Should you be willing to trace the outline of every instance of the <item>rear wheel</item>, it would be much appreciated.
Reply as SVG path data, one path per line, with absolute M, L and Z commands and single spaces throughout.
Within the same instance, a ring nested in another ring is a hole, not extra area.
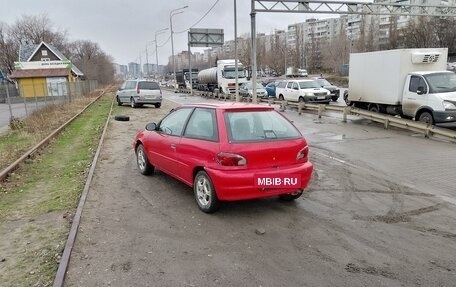
M 144 148 L 142 144 L 141 145 L 140 143 L 136 149 L 137 165 L 139 170 L 141 174 L 145 175 L 149 175 L 153 173 L 154 170 L 154 166 L 150 164 L 149 159 L 148 161 L 147 155 Z
M 293 193 L 280 195 L 279 198 L 284 201 L 292 201 L 300 197 L 303 193 L 303 191 L 297 191 Z
M 377 112 L 378 114 L 379 110 L 379 106 L 376 104 L 370 104 L 368 108 L 368 110 L 372 112 Z
M 421 122 L 427 123 L 428 125 L 432 125 L 434 124 L 434 120 L 432 114 L 429 112 L 424 112 L 422 113 L 421 113 L 418 119 Z
M 130 100 L 130 105 L 132 108 L 136 108 L 137 106 L 135 102 L 133 96 Z
M 219 201 L 212 183 L 211 179 L 205 171 L 199 171 L 196 175 L 194 181 L 194 196 L 198 206 L 200 210 L 206 213 L 213 213 L 218 209 L 219 205 Z
M 284 99 L 283 95 L 279 95 L 279 100 L 281 101 L 285 100 Z
M 158 104 L 154 104 L 155 108 L 160 108 L 161 107 L 161 103 L 156 103 Z

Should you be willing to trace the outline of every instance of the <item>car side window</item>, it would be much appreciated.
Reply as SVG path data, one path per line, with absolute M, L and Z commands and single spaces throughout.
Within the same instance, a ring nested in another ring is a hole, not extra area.
M 185 138 L 186 137 L 200 139 L 205 140 L 218 141 L 218 132 L 215 111 L 214 109 L 202 108 L 196 108 L 190 117 L 184 133 Z
M 299 89 L 299 87 L 297 83 L 295 82 L 294 81 L 292 88 L 292 89 L 297 90 Z
M 288 88 L 290 88 L 291 90 L 293 82 L 288 82 L 287 87 Z
M 135 89 L 136 83 L 135 81 L 127 81 L 125 87 L 125 89 Z
M 178 109 L 171 113 L 162 120 L 159 125 L 159 131 L 169 135 L 177 136 L 181 136 L 184 127 L 190 113 L 192 112 L 193 108 L 181 108 L 183 109 Z
M 286 84 L 286 82 L 282 81 L 283 82 L 278 82 L 280 83 L 276 86 L 280 88 L 285 88 Z
M 412 92 L 416 93 L 418 89 L 419 86 L 426 88 L 426 85 L 424 81 L 421 77 L 417 76 L 411 76 L 409 88 L 409 91 Z

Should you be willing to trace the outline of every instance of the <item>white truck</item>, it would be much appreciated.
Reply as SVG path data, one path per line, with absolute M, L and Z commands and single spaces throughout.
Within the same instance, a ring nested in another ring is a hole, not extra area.
M 446 70 L 446 66 L 448 50 L 444 48 L 420 48 L 418 49 L 403 49 L 351 54 L 349 69 L 349 87 L 344 96 L 346 104 L 376 112 L 398 115 L 402 117 L 422 121 L 430 124 L 456 121 L 456 73 Z
M 308 73 L 306 69 L 302 68 L 291 67 L 287 67 L 286 73 L 286 77 L 307 77 L 308 75 Z
M 217 60 L 217 66 L 208 69 L 202 70 L 198 73 L 198 90 L 213 91 L 217 90 L 221 93 L 228 94 L 233 94 L 236 92 L 235 83 L 235 78 L 236 74 L 235 69 L 235 59 L 230 59 L 226 60 Z M 247 81 L 245 69 L 241 62 L 238 60 L 238 86 Z

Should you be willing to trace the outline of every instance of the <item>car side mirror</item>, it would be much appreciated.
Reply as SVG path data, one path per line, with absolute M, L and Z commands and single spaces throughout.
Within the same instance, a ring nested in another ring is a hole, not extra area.
M 417 89 L 417 94 L 420 95 L 427 93 L 426 88 L 422 86 L 419 86 Z
M 155 131 L 157 128 L 157 124 L 155 123 L 148 123 L 145 128 L 147 131 Z

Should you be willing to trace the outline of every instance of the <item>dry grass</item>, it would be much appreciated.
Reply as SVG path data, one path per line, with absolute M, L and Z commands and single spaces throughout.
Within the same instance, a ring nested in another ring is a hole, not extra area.
M 54 104 L 48 105 L 34 112 L 24 119 L 15 118 L 11 121 L 10 126 L 11 130 L 6 134 L 0 137 L 0 170 L 2 170 L 12 163 L 28 150 L 34 146 L 67 121 L 79 112 L 99 95 L 101 91 L 97 90 L 81 98 L 78 98 L 70 103 L 60 104 Z

